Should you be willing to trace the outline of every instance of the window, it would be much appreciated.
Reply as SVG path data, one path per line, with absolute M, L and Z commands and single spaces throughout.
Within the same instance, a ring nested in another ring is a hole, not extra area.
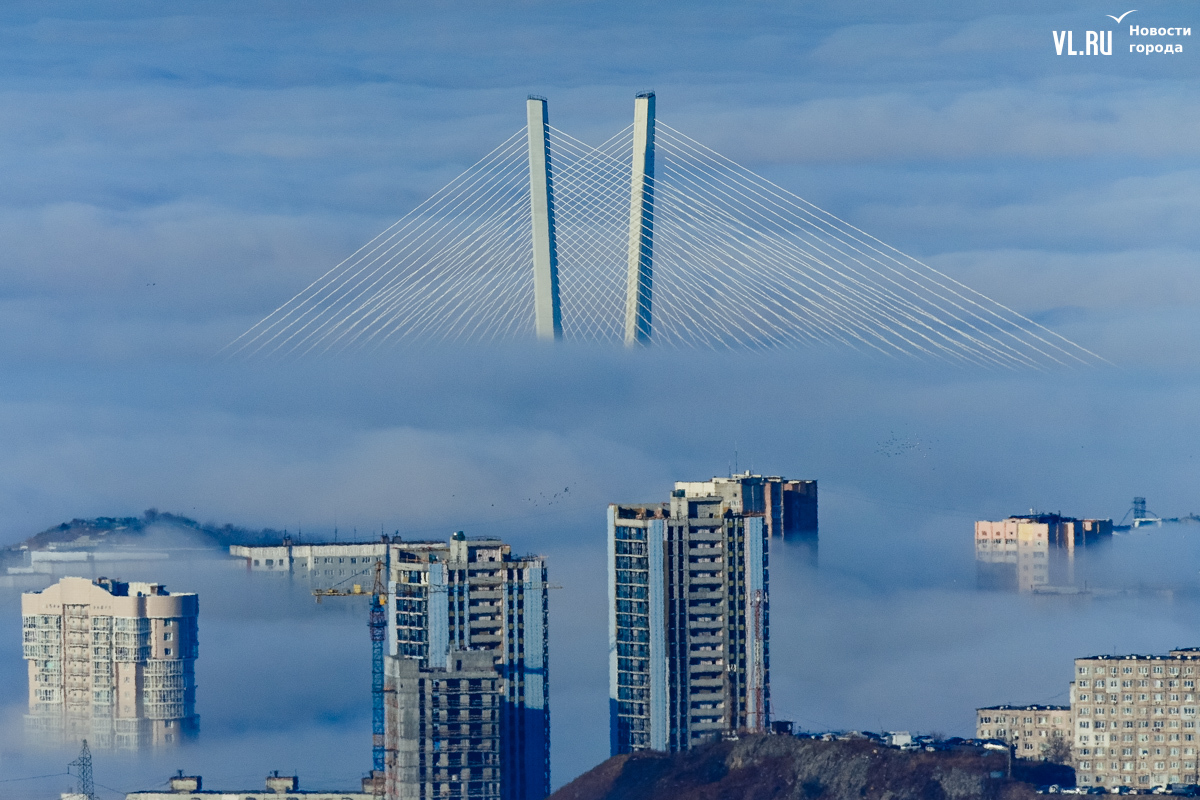
M 164 654 L 168 656 L 169 656 L 173 653 L 172 652 L 171 648 L 165 648 L 164 650 Z
M 170 641 L 172 638 L 172 633 L 170 632 L 165 632 L 163 635 L 163 640 L 166 641 Z

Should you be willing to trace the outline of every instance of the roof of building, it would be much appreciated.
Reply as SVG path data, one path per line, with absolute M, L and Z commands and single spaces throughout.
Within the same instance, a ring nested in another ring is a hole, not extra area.
M 1146 661 L 1188 659 L 1200 659 L 1200 648 L 1178 648 L 1167 654 L 1153 654 L 1149 655 L 1137 654 L 1120 655 L 1110 654 L 1096 655 L 1076 658 L 1075 661 L 1104 660 L 1128 660 L 1135 661 L 1142 660 Z
M 1021 706 L 1015 705 L 1001 705 L 989 707 L 978 708 L 977 711 L 1070 711 L 1070 705 L 1048 705 L 1034 704 Z

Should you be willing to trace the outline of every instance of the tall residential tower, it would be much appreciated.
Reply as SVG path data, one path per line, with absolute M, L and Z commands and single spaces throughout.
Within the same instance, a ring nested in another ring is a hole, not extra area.
M 639 750 L 678 751 L 735 730 L 765 730 L 770 714 L 769 667 L 768 528 L 763 511 L 746 511 L 733 497 L 687 489 L 704 484 L 677 484 L 669 503 L 608 507 L 609 581 L 610 748 L 613 755 Z
M 66 577 L 43 591 L 22 594 L 23 649 L 29 672 L 29 714 L 25 717 L 29 732 L 48 742 L 87 740 L 97 748 L 137 749 L 148 746 L 176 744 L 197 729 L 194 666 L 198 651 L 198 600 L 195 594 L 170 593 L 160 584 Z

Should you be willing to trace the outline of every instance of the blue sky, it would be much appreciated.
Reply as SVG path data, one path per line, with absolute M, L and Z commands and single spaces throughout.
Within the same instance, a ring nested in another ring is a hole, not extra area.
M 547 552 L 567 588 L 553 598 L 563 666 L 556 671 L 556 784 L 603 758 L 604 676 L 588 669 L 603 622 L 587 613 L 604 595 L 592 572 L 604 503 L 662 499 L 674 479 L 697 479 L 739 465 L 822 481 L 828 592 L 810 599 L 824 616 L 794 619 L 795 666 L 775 664 L 782 698 L 827 724 L 959 730 L 973 705 L 1051 697 L 1061 663 L 1089 645 L 1168 649 L 1188 630 L 1179 621 L 1128 623 L 1161 608 L 1120 607 L 1126 639 L 1113 643 L 1101 612 L 1047 610 L 1036 642 L 1004 626 L 930 648 L 929 605 L 992 613 L 958 590 L 969 520 L 1035 506 L 1118 518 L 1137 493 L 1166 515 L 1194 511 L 1200 242 L 1200 88 L 1194 36 L 1176 56 L 1128 54 L 1129 24 L 1200 27 L 1194 3 L 1154 3 L 1113 25 L 1105 16 L 1130 10 L 1089 0 L 1045 3 L 425 3 L 7 3 L 0 11 L 0 453 L 0 541 L 14 541 L 70 517 L 138 513 L 150 506 L 243 525 L 374 530 L 502 532 L 523 549 Z M 523 125 L 526 94 L 548 95 L 552 124 L 597 144 L 628 123 L 635 91 L 654 88 L 661 119 L 841 217 L 1111 359 L 1116 367 L 1083 373 L 1000 375 L 868 362 L 840 351 L 742 354 L 609 352 L 598 348 L 393 351 L 375 358 L 273 365 L 214 360 L 220 348 Z M 805 653 L 865 653 L 836 614 L 844 599 L 848 614 L 903 633 L 870 653 L 907 666 L 874 691 L 857 694 Z M 1052 30 L 1114 30 L 1112 57 L 1055 56 Z M 955 668 L 989 661 L 993 686 L 922 683 L 922 673 L 950 648 Z M 560 511 L 533 506 L 530 496 L 571 485 L 573 505 Z M 1044 658 L 1027 695 L 1016 667 Z M 895 436 L 918 443 L 901 457 L 880 455 Z M 1083 632 L 1058 645 L 1052 631 L 1072 625 Z

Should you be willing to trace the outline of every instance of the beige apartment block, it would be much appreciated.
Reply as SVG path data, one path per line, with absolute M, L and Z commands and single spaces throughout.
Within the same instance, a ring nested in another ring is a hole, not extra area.
M 976 738 L 1001 740 L 1014 747 L 1015 754 L 1022 758 L 1044 760 L 1048 755 L 1055 756 L 1055 750 L 1072 744 L 1074 729 L 1070 706 L 1046 705 L 1031 705 L 1023 706 L 1001 705 L 977 709 Z
M 1076 580 L 1076 551 L 1111 538 L 1112 520 L 1076 519 L 1054 514 L 1032 514 L 1028 516 L 1016 516 L 998 521 L 976 521 L 974 537 L 978 584 L 980 588 L 1030 592 L 1074 585 Z
M 1128 786 L 1141 789 L 1173 783 L 1197 783 L 1196 721 L 1200 698 L 1195 685 L 1200 676 L 1200 649 L 1181 649 L 1164 656 L 1098 656 L 1075 659 L 1075 680 L 1071 687 L 1071 703 L 1075 721 L 1075 765 L 1078 786 L 1088 787 Z
M 198 602 L 196 594 L 170 593 L 160 584 L 66 577 L 43 591 L 22 594 L 23 655 L 28 664 L 29 688 L 27 730 L 32 737 L 53 744 L 87 739 L 94 748 L 138 749 L 150 746 L 173 745 L 196 730 L 194 664 L 198 651 Z

